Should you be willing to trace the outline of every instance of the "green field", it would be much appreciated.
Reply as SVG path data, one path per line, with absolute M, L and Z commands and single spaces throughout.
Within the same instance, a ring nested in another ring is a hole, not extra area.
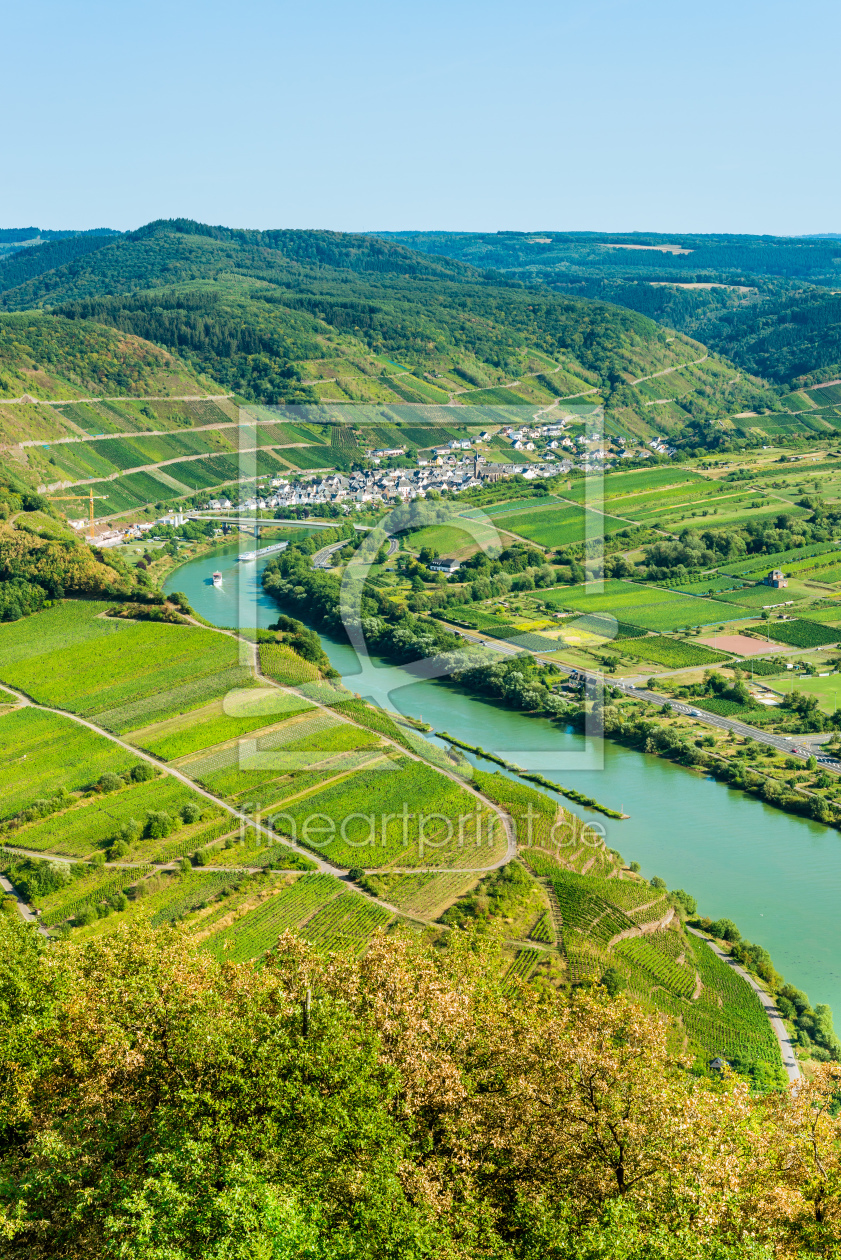
M 670 669 L 689 668 L 720 663 L 728 659 L 727 654 L 690 642 L 659 636 L 626 640 L 620 639 L 615 641 L 613 646 L 617 652 L 662 665 Z
M 767 607 L 784 604 L 788 601 L 798 602 L 808 597 L 809 593 L 799 584 L 779 589 L 762 585 L 751 587 L 745 587 L 740 590 L 722 593 L 720 597 L 722 601 L 753 609 Z
M 714 595 L 720 597 L 722 592 L 734 592 L 740 590 L 742 585 L 738 580 L 725 576 L 713 575 L 707 578 L 684 584 L 667 584 L 669 589 L 679 594 L 704 595 Z
M 596 512 L 575 507 L 551 507 L 538 510 L 494 515 L 493 520 L 496 526 L 544 547 L 554 548 L 584 541 L 586 529 L 588 538 L 606 536 L 627 526 L 627 522 Z
M 476 549 L 477 544 L 473 535 L 453 524 L 428 526 L 409 534 L 407 540 L 413 550 L 419 551 L 426 546 L 438 551 L 440 556 L 450 556 Z M 482 537 L 488 532 L 486 527 L 481 529 Z
M 105 634 L 98 630 L 78 642 L 78 610 L 65 603 L 60 608 L 47 611 L 56 615 L 48 620 L 52 631 L 67 615 L 66 647 L 51 643 L 52 649 L 44 652 L 38 638 L 38 626 L 44 613 L 0 628 L 0 680 L 20 689 L 39 703 L 89 716 L 133 701 L 139 693 L 147 697 L 168 691 L 182 684 L 185 677 L 206 680 L 217 695 L 227 689 L 219 686 L 220 676 L 238 663 L 239 647 L 236 641 L 211 631 L 157 623 L 114 622 Z M 20 652 L 21 640 L 27 644 L 26 656 Z
M 279 936 L 285 931 L 296 926 L 335 898 L 343 888 L 342 882 L 329 875 L 303 875 L 289 885 L 274 892 L 256 908 L 239 918 L 236 923 L 217 932 L 207 940 L 205 947 L 219 959 L 235 963 L 243 962 L 257 957 L 275 945 Z
M 482 865 L 489 864 L 506 843 L 498 825 L 493 828 L 493 842 L 477 848 L 475 826 L 477 800 L 461 787 L 421 762 L 405 760 L 384 762 L 383 766 L 290 803 L 281 821 L 276 818 L 275 829 L 324 854 L 331 862 L 348 867 L 378 868 L 399 860 L 401 867 L 475 865 L 479 855 Z M 421 843 L 419 810 L 430 820 L 422 828 L 425 839 Z M 322 819 L 307 832 L 305 821 L 318 815 Z M 466 820 L 459 840 L 459 817 Z M 482 837 L 488 836 L 483 822 Z M 408 819 L 402 813 L 405 802 Z
M 320 673 L 316 665 L 308 661 L 281 643 L 264 643 L 259 645 L 260 669 L 264 675 L 283 685 L 294 686 L 317 681 L 320 677 Z
M 102 602 L 66 600 L 33 616 L 16 621 L 0 623 L 0 669 L 43 656 L 72 644 L 79 647 L 89 642 L 94 652 L 98 651 L 98 642 L 120 634 L 126 629 L 126 623 L 101 616 L 110 605 Z
M 637 585 L 616 580 L 604 581 L 602 593 L 595 593 L 592 584 L 557 588 L 541 592 L 541 598 L 551 606 L 589 613 L 596 612 L 609 612 L 618 619 L 652 630 L 666 631 L 713 624 L 738 619 L 741 614 L 731 606 L 720 602 L 682 595 L 658 587 Z
M 810 696 L 818 696 L 820 709 L 828 713 L 834 713 L 841 703 L 841 674 L 832 673 L 825 677 L 796 674 L 790 671 L 779 673 L 777 677 L 769 679 L 769 685 L 775 690 L 786 693 L 796 690 Z
M 261 691 L 254 693 L 255 700 L 252 706 L 256 713 L 245 711 L 233 716 L 224 712 L 220 701 L 198 711 L 132 734 L 129 740 L 164 760 L 173 760 L 237 737 L 272 725 L 312 708 L 309 703 L 296 696 L 274 690 L 268 696 Z
M 27 707 L 0 715 L 0 818 L 8 818 L 35 800 L 52 796 L 62 787 L 71 792 L 91 785 L 106 771 L 120 773 L 138 763 L 138 759 L 117 745 L 68 718 Z
M 763 624 L 762 630 L 769 638 L 778 642 L 801 648 L 819 647 L 838 642 L 841 638 L 841 629 L 837 628 L 830 629 L 816 622 L 796 619 L 791 621 L 777 621 L 771 620 Z
M 11 843 L 20 848 L 42 851 L 54 851 L 68 856 L 85 857 L 116 837 L 121 825 L 133 819 L 142 825 L 149 811 L 166 811 L 173 819 L 188 801 L 195 801 L 204 816 L 203 821 L 218 814 L 218 809 L 172 777 L 167 777 L 129 786 L 104 796 L 97 795 L 66 810 L 18 829 L 12 834 Z M 161 842 L 154 840 L 147 842 L 157 849 Z
M 609 473 L 602 477 L 581 478 L 573 481 L 570 489 L 563 492 L 566 497 L 582 503 L 588 498 L 598 495 L 606 500 L 639 493 L 664 489 L 703 481 L 699 474 L 675 467 L 637 470 L 625 473 Z

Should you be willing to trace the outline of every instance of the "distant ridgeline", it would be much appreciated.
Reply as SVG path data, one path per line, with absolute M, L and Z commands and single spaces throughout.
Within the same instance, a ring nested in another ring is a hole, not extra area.
M 444 256 L 584 298 L 606 301 L 633 309 L 701 341 L 745 369 L 780 385 L 798 386 L 800 377 L 841 373 L 841 302 L 834 291 L 841 287 L 841 255 L 836 238 L 637 233 L 614 234 L 541 231 L 529 233 L 382 232 L 379 236 L 435 256 Z
M 705 346 L 682 336 L 673 337 L 643 314 L 550 291 L 534 276 L 530 285 L 471 265 L 374 237 L 321 231 L 247 231 L 176 220 L 155 222 L 125 236 L 59 242 L 27 250 L 0 265 L 0 306 L 11 312 L 38 307 L 72 320 L 106 324 L 164 347 L 227 388 L 254 402 L 327 401 L 550 405 L 559 398 L 581 398 L 608 406 L 607 430 L 644 440 L 659 432 L 701 449 L 726 437 L 719 422 L 737 411 L 757 411 L 777 404 L 773 390 L 707 355 Z M 652 406 L 657 396 L 635 382 L 665 373 L 671 385 L 669 407 Z M 84 252 L 67 261 L 46 252 L 67 247 Z

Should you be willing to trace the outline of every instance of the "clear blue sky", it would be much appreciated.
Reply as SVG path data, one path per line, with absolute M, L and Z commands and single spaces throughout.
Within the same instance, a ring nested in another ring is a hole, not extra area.
M 99 0 L 31 0 L 4 10 L 1 226 L 133 228 L 153 218 L 179 216 L 238 226 L 361 229 L 633 229 L 792 233 L 841 231 L 838 56 L 841 14 L 837 0 L 713 0 L 692 7 L 658 0 L 446 0 L 411 5 L 372 0 L 349 2 L 148 0 L 140 6 Z

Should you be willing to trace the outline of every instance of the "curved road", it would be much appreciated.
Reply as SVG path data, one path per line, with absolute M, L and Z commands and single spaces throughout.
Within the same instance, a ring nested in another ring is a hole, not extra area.
M 790 1082 L 797 1082 L 802 1076 L 791 1039 L 777 1008 L 766 991 L 762 989 L 746 970 L 699 931 L 687 926 L 687 930 L 707 943 L 710 949 L 729 967 L 751 986 L 758 997 L 779 1043 L 783 1064 Z

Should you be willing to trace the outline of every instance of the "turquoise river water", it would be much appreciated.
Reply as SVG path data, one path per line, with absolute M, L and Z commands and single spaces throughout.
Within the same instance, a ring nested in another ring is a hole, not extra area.
M 697 897 L 700 913 L 733 918 L 744 935 L 766 947 L 785 978 L 807 991 L 813 1003 L 828 1002 L 841 1024 L 841 834 L 822 825 L 775 810 L 746 795 L 669 762 L 606 741 L 593 755 L 603 768 L 564 769 L 564 757 L 584 751 L 584 738 L 537 718 L 506 710 L 469 695 L 442 681 L 411 681 L 404 670 L 374 658 L 361 678 L 358 657 L 349 645 L 321 632 L 324 648 L 348 687 L 383 705 L 423 720 L 467 742 L 510 754 L 512 759 L 631 815 L 616 821 L 573 807 L 582 816 L 598 820 L 605 828 L 607 845 L 620 851 L 626 861 L 639 861 L 646 876 L 660 875 L 671 888 L 683 887 Z M 228 545 L 173 572 L 166 589 L 183 591 L 197 611 L 214 625 L 266 627 L 280 610 L 261 590 L 260 574 L 268 561 L 238 562 L 239 544 Z M 223 573 L 223 587 L 214 588 L 211 574 L 217 569 Z M 254 545 L 243 538 L 243 550 Z

